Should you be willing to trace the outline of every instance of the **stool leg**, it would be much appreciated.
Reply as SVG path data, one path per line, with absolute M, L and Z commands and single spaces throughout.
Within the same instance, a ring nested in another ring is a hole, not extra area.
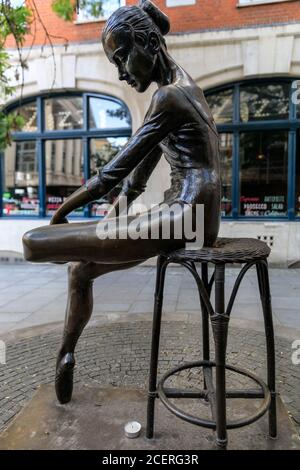
M 202 316 L 202 334 L 203 356 L 203 360 L 209 361 L 210 357 L 210 350 L 209 327 L 209 314 L 206 307 L 201 295 L 200 290 L 199 292 L 200 300 Z M 210 297 L 210 293 L 208 287 L 208 263 L 201 263 L 201 275 L 203 283 Z M 207 385 L 206 380 L 204 375 L 204 390 L 207 390 Z M 208 395 L 204 401 L 209 402 Z
M 202 319 L 202 324 L 203 346 L 203 358 L 204 360 L 208 360 L 210 359 L 210 355 L 209 332 L 209 315 L 199 292 L 200 297 L 201 301 Z M 203 282 L 206 289 L 208 289 L 208 267 L 207 263 L 202 263 L 201 265 L 202 277 Z
M 215 315 L 211 316 L 211 321 L 215 345 L 216 378 L 216 442 L 219 448 L 227 448 L 227 443 L 226 409 L 226 390 L 225 371 L 228 328 L 229 318 L 225 313 L 225 299 L 224 294 L 225 272 L 225 264 L 220 265 L 216 265 L 215 278 Z
M 165 274 L 167 266 L 165 257 L 159 255 L 157 263 L 157 273 L 155 293 L 154 311 L 153 320 L 151 350 L 150 369 L 149 380 L 148 399 L 147 416 L 147 422 L 146 437 L 152 440 L 154 431 L 154 420 L 155 402 L 157 386 L 157 373 L 158 365 L 159 345 L 161 324 L 161 320 Z
M 269 436 L 273 438 L 277 438 L 277 424 L 276 401 L 276 383 L 275 360 L 275 348 L 274 333 L 272 313 L 271 299 L 267 261 L 258 262 L 256 266 L 260 293 L 263 310 L 265 329 L 267 353 L 267 366 L 268 384 L 271 395 L 271 402 L 269 410 Z

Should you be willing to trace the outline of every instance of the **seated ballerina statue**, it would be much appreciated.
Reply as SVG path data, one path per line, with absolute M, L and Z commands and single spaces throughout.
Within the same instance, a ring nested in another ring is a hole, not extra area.
M 144 93 L 153 82 L 157 84 L 151 103 L 141 126 L 112 160 L 62 203 L 52 218 L 50 225 L 29 231 L 23 236 L 24 256 L 30 262 L 70 263 L 68 271 L 68 297 L 62 343 L 57 356 L 55 385 L 56 393 L 59 403 L 66 403 L 71 400 L 73 389 L 73 371 L 75 363 L 74 351 L 80 335 L 91 317 L 93 306 L 93 281 L 99 276 L 118 270 L 127 269 L 161 253 L 185 247 L 186 240 L 184 234 L 180 240 L 171 232 L 169 237 L 162 236 L 161 225 L 167 223 L 171 224 L 181 223 L 187 211 L 195 213 L 194 208 L 198 205 L 204 206 L 204 246 L 212 246 L 217 239 L 220 222 L 220 199 L 219 136 L 212 116 L 202 91 L 191 78 L 169 54 L 164 37 L 170 30 L 169 18 L 150 1 L 146 0 L 138 6 L 125 6 L 116 10 L 107 21 L 102 36 L 103 47 L 108 60 L 117 67 L 120 80 L 124 80 L 139 93 Z M 147 217 L 147 212 L 133 215 L 117 213 L 117 223 L 109 224 L 106 238 L 98 235 L 108 220 L 68 223 L 67 216 L 76 209 L 101 198 L 120 186 L 119 200 L 126 197 L 129 205 L 145 190 L 147 181 L 163 154 L 170 166 L 171 174 L 171 186 L 164 194 L 164 199 L 157 207 L 158 213 L 162 206 L 178 203 L 182 210 L 173 212 L 162 209 L 159 217 Z M 142 218 L 143 229 L 157 235 L 153 237 L 134 239 L 124 236 L 130 222 L 138 222 Z

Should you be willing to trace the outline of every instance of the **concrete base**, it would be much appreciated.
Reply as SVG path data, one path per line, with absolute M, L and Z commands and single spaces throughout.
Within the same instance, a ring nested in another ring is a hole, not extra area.
M 200 450 L 215 448 L 213 432 L 187 423 L 175 417 L 158 400 L 156 407 L 156 429 L 155 440 L 146 440 L 145 433 L 147 400 L 145 392 L 138 390 L 84 387 L 80 392 L 75 393 L 71 403 L 63 406 L 56 402 L 53 386 L 43 385 L 27 405 L 0 437 L 0 450 L 47 450 L 83 449 L 106 450 Z M 229 449 L 256 449 L 275 450 L 300 449 L 300 438 L 280 399 L 278 399 L 278 414 L 279 438 L 274 440 L 267 437 L 267 417 L 265 416 L 252 425 L 236 430 L 229 431 Z M 259 401 L 251 400 L 235 400 L 228 401 L 228 414 L 233 413 L 232 406 L 237 410 L 242 410 L 244 416 L 251 413 Z M 138 420 L 143 425 L 141 437 L 135 439 L 127 439 L 124 434 L 124 425 L 131 420 Z M 196 406 L 200 415 L 208 415 L 208 405 L 202 400 L 184 400 L 184 409 L 194 413 Z M 182 399 L 179 405 L 183 405 Z

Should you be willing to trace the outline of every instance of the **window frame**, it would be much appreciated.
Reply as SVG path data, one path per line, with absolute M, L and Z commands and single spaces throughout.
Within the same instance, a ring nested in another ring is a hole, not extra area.
M 169 8 L 174 8 L 183 6 L 187 6 L 196 5 L 197 1 L 195 0 L 166 0 L 166 7 Z
M 233 133 L 232 184 L 232 212 L 231 216 L 223 216 L 222 220 L 264 221 L 300 221 L 300 216 L 296 217 L 296 147 L 297 129 L 300 129 L 300 114 L 297 118 L 297 105 L 291 101 L 293 92 L 292 83 L 300 79 L 296 77 L 278 77 L 273 78 L 267 77 L 237 81 L 205 90 L 205 97 L 233 87 L 233 119 L 232 123 L 220 124 L 216 123 L 219 133 Z M 240 200 L 240 163 L 239 159 L 240 143 L 240 133 L 254 131 L 272 130 L 288 130 L 288 161 L 287 184 L 288 189 L 287 196 L 287 216 L 244 216 L 239 214 Z M 262 120 L 243 122 L 240 119 L 240 88 L 244 85 L 261 85 L 286 83 L 290 83 L 289 119 L 273 120 Z
M 239 8 L 255 6 L 269 4 L 275 3 L 279 3 L 295 1 L 296 0 L 238 0 L 237 7 Z
M 27 97 L 20 102 L 15 102 L 9 105 L 5 109 L 6 114 L 24 105 L 36 101 L 37 107 L 37 132 L 14 132 L 12 135 L 13 142 L 28 141 L 36 141 L 36 153 L 38 162 L 39 176 L 39 185 L 38 189 L 39 199 L 39 215 L 5 215 L 3 212 L 3 185 L 5 176 L 4 169 L 4 151 L 0 151 L 0 218 L 9 220 L 14 219 L 32 219 L 36 220 L 37 218 L 50 219 L 51 217 L 46 214 L 46 162 L 45 141 L 57 140 L 81 139 L 83 146 L 83 156 L 84 168 L 83 173 L 85 181 L 90 178 L 90 139 L 95 138 L 124 137 L 130 138 L 132 134 L 132 121 L 131 114 L 127 105 L 121 100 L 112 96 L 93 92 L 69 92 L 47 93 L 39 95 L 35 95 Z M 44 100 L 51 98 L 60 98 L 79 97 L 83 97 L 83 128 L 71 130 L 45 130 L 44 113 Z M 89 98 L 96 98 L 116 103 L 125 108 L 130 117 L 130 122 L 128 128 L 89 129 Z M 91 218 L 91 211 L 89 205 L 85 207 L 83 216 L 71 215 L 72 219 Z

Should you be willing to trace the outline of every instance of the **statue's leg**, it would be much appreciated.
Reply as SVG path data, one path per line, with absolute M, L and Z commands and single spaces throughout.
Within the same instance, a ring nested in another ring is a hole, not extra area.
M 120 217 L 117 224 L 112 223 L 106 228 L 107 222 L 73 223 L 43 227 L 27 233 L 23 236 L 24 252 L 26 260 L 34 262 L 72 262 L 69 272 L 69 293 L 63 341 L 58 357 L 56 379 L 56 390 L 58 398 L 61 403 L 66 403 L 71 400 L 73 384 L 74 350 L 80 336 L 91 315 L 93 306 L 92 291 L 93 280 L 99 276 L 115 270 L 126 269 L 138 264 L 149 258 L 157 255 L 162 251 L 184 247 L 184 242 L 181 234 L 179 238 L 164 235 L 163 227 L 170 225 L 175 227 L 176 220 L 181 228 L 184 210 L 191 210 L 187 204 L 176 215 L 171 215 L 167 209 L 160 214 L 158 210 L 151 219 L 147 213 L 136 216 L 126 217 Z M 128 224 L 134 222 L 140 233 L 144 235 L 151 234 L 156 234 L 155 238 L 137 237 L 124 237 L 128 231 Z M 99 236 L 101 227 L 105 229 L 106 239 Z M 169 231 L 173 234 L 173 229 Z
M 71 400 L 73 385 L 73 371 L 75 364 L 74 351 L 79 338 L 84 328 L 87 324 L 91 316 L 93 308 L 93 280 L 102 275 L 116 270 L 127 269 L 134 266 L 139 263 L 127 263 L 122 265 L 114 264 L 107 265 L 103 264 L 78 262 L 72 262 L 68 268 L 68 298 L 63 336 L 61 347 L 58 354 L 57 360 L 55 385 L 57 397 L 60 403 L 66 403 Z
M 178 212 L 174 215 L 166 208 L 161 211 L 158 205 L 156 211 L 152 208 L 151 213 L 147 212 L 134 216 L 121 216 L 117 219 L 98 221 L 47 226 L 38 228 L 26 233 L 23 238 L 24 256 L 27 261 L 34 262 L 88 262 L 104 264 L 119 264 L 143 261 L 158 254 L 162 250 L 166 250 L 183 246 L 183 235 L 179 229 L 179 238 L 174 239 L 166 228 L 170 227 L 170 232 L 173 233 L 173 227 L 181 228 L 184 212 L 191 212 L 190 206 L 186 204 L 182 207 L 178 204 Z

